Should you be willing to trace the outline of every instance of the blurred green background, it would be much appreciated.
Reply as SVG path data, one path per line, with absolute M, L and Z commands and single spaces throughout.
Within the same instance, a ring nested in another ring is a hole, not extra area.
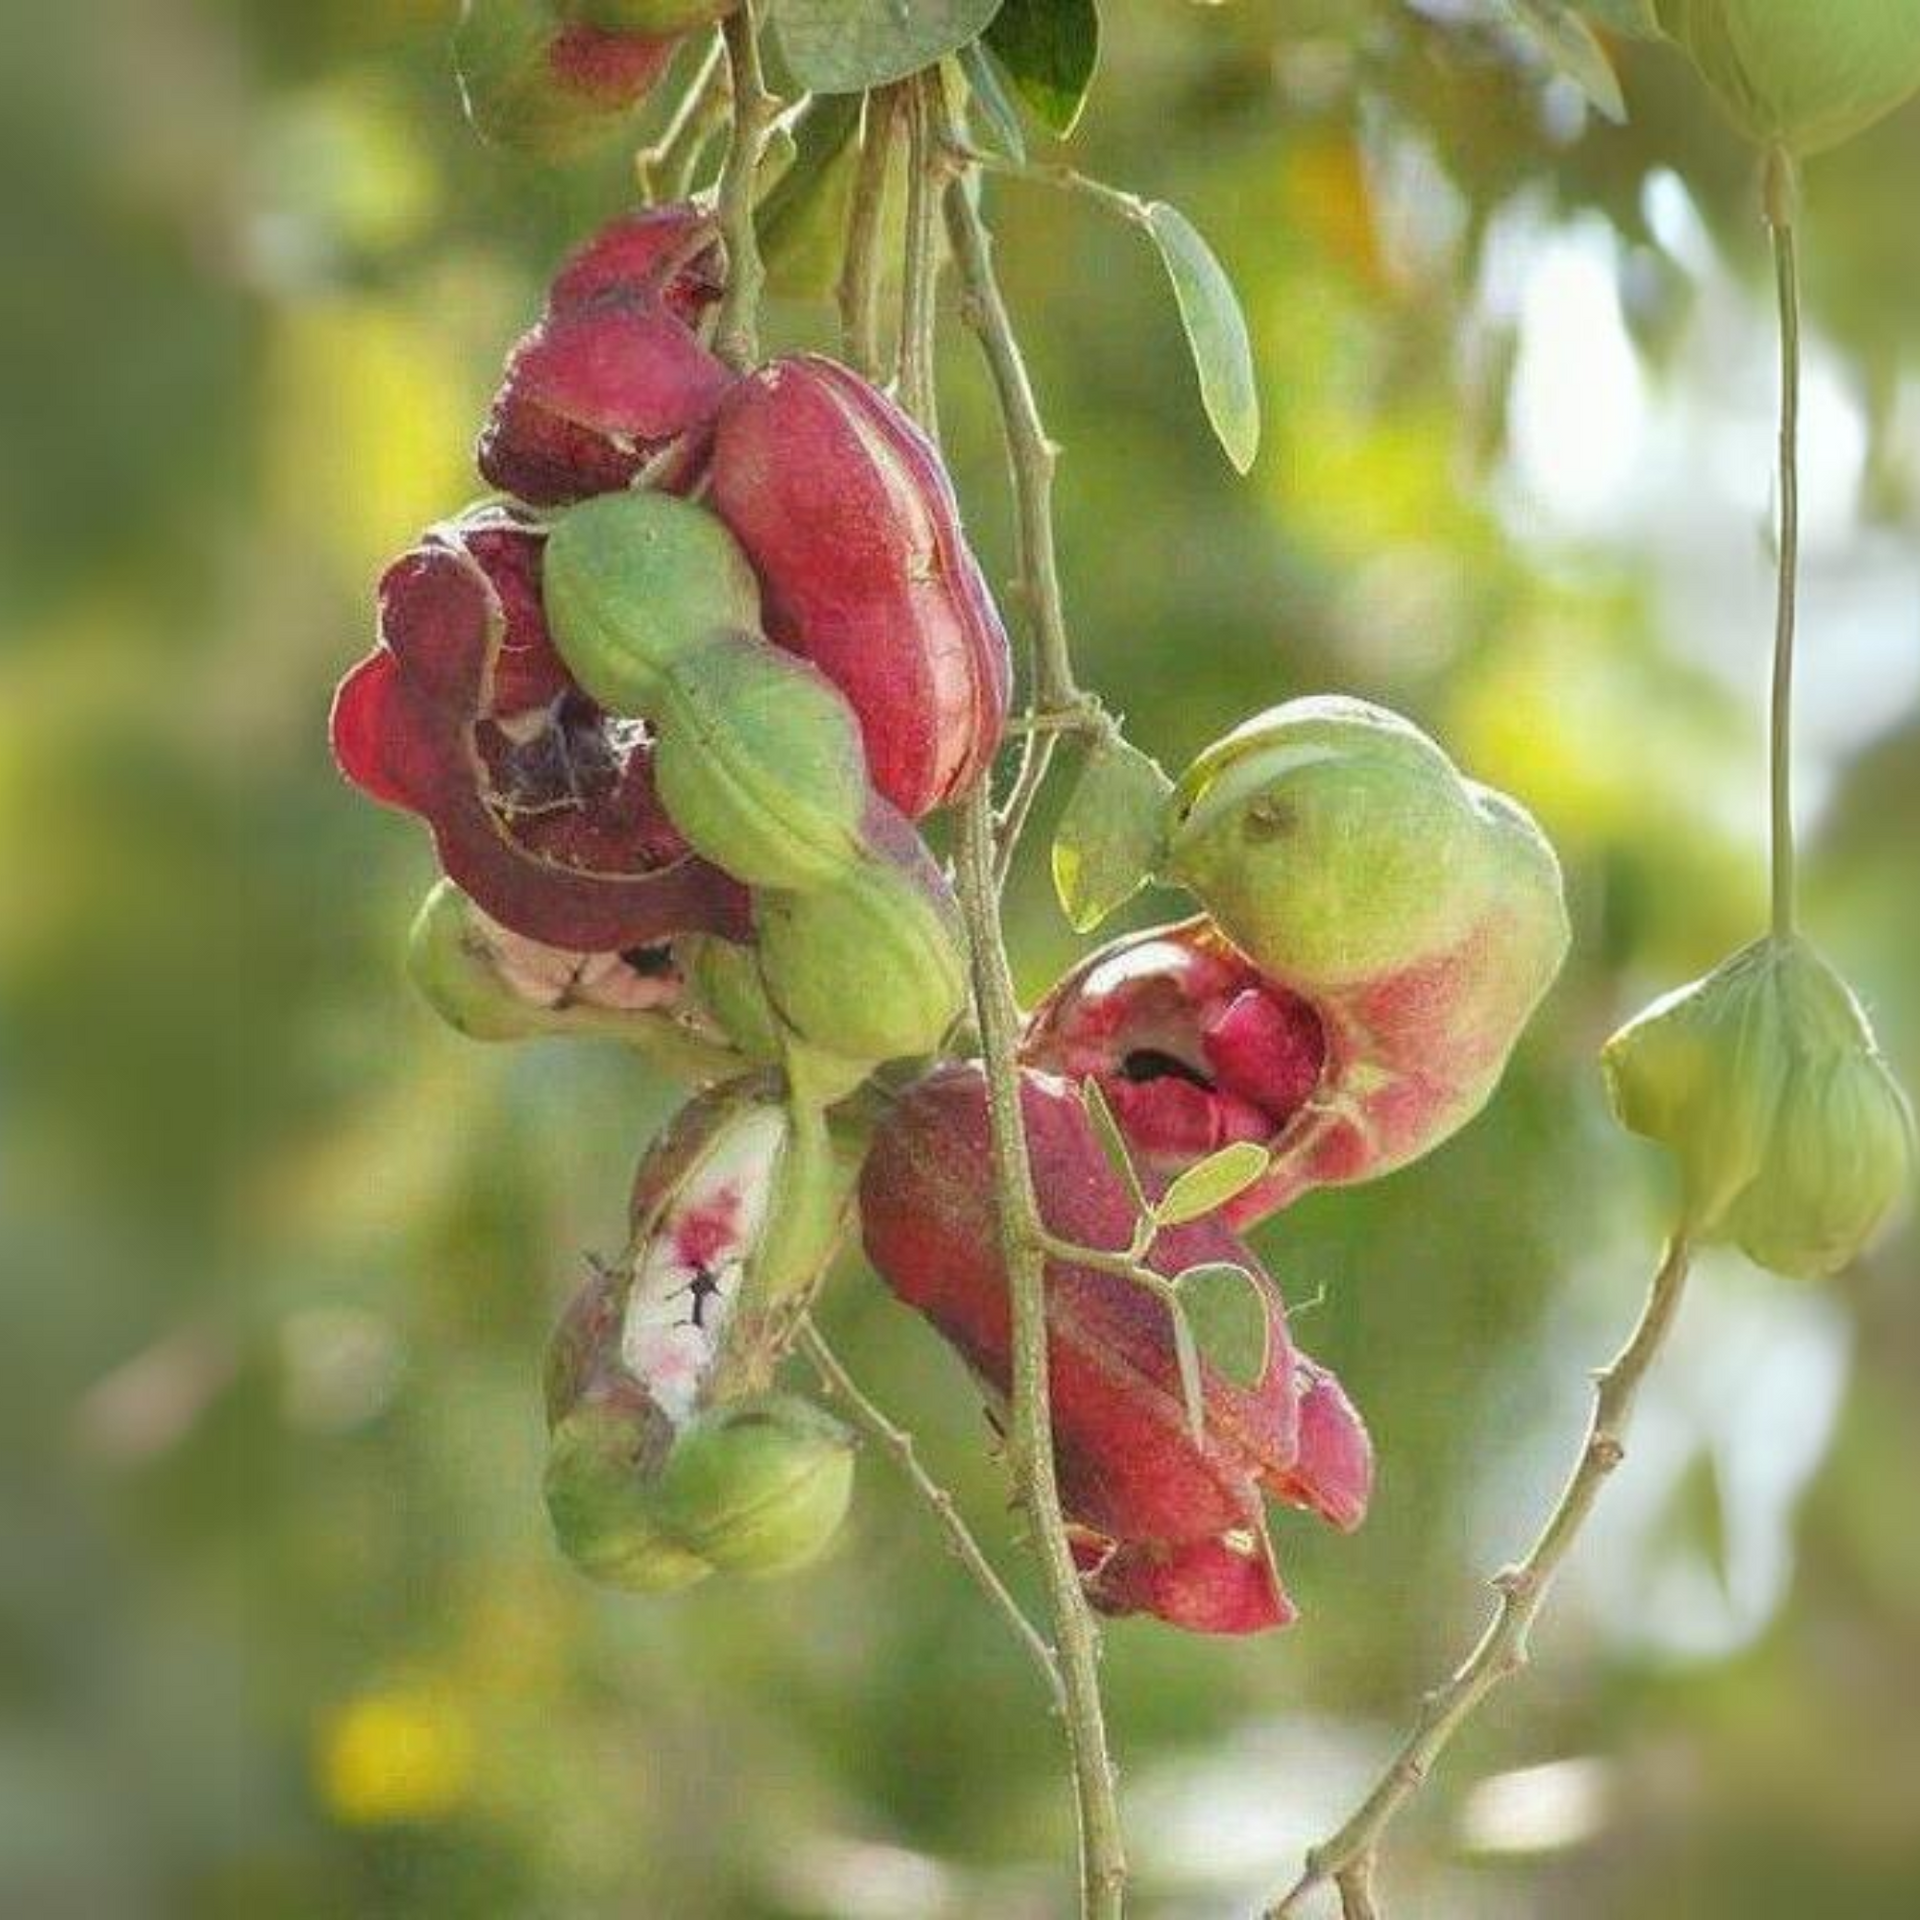
M 323 742 L 330 685 L 365 645 L 380 562 L 476 489 L 468 448 L 500 359 L 561 253 L 623 200 L 622 164 L 546 176 L 482 150 L 461 123 L 445 53 L 449 8 L 423 0 L 96 0 L 0 13 L 0 1563 L 0 1912 L 26 1920 L 349 1916 L 1019 1920 L 1062 1913 L 1069 1832 L 1056 1740 L 1024 1665 L 881 1460 L 865 1461 L 851 1536 L 814 1576 L 648 1604 L 595 1593 L 550 1551 L 538 1502 L 537 1357 L 586 1251 L 618 1240 L 627 1171 L 672 1095 L 605 1048 L 467 1046 L 409 998 L 396 955 L 431 862 L 419 828 L 347 794 Z M 1345 688 L 1403 707 L 1541 814 L 1569 863 L 1577 953 L 1490 1114 L 1419 1168 L 1283 1216 L 1260 1244 L 1374 1426 L 1381 1491 L 1361 1535 L 1283 1529 L 1301 1625 L 1244 1645 L 1118 1626 L 1105 1662 L 1145 1914 L 1244 1915 L 1339 1811 L 1484 1613 L 1483 1575 L 1522 1544 L 1577 1439 L 1589 1368 L 1623 1332 L 1655 1253 L 1666 1175 L 1604 1117 L 1592 1055 L 1614 1021 L 1759 927 L 1773 337 L 1753 167 L 1665 53 L 1622 49 L 1632 124 L 1604 127 L 1465 3 L 1119 4 L 1077 160 L 1191 214 L 1239 280 L 1256 339 L 1270 433 L 1254 476 L 1238 484 L 1207 437 L 1160 270 L 1136 238 L 1061 195 L 996 186 L 1004 268 L 1057 439 L 1066 584 L 1082 668 L 1170 765 L 1248 710 L 1305 690 Z M 1911 1234 L 1824 1290 L 1709 1261 L 1622 1474 L 1539 1639 L 1537 1670 L 1496 1701 L 1401 1829 L 1386 1883 L 1403 1915 L 1876 1920 L 1920 1911 L 1920 1296 Z M 1869 1000 L 1910 1085 L 1920 1081 L 1920 110 L 1810 171 L 1804 798 L 1812 925 Z M 1030 1593 L 971 1391 L 925 1329 L 850 1265 L 832 1288 L 829 1323 Z M 949 312 L 942 362 L 956 473 L 990 569 L 1005 575 L 1007 504 L 981 372 Z M 1014 896 L 1017 970 L 1036 992 L 1073 949 L 1044 884 L 1044 823 Z M 799 305 L 772 316 L 780 340 L 826 340 L 831 315 Z

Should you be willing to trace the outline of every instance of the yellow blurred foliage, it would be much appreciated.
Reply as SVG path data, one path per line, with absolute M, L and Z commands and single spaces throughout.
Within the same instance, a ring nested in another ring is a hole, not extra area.
M 271 401 L 264 414 L 274 508 L 282 521 L 296 526 L 356 589 L 422 528 L 445 515 L 476 490 L 468 453 L 473 431 L 474 401 L 458 371 L 462 361 L 447 337 L 403 306 L 372 297 L 334 296 L 284 313 L 272 344 Z
M 457 1809 L 466 1799 L 472 1782 L 474 1745 L 470 1720 L 458 1704 L 433 1687 L 399 1685 L 358 1695 L 326 1717 L 316 1737 L 315 1770 L 319 1794 L 331 1815 L 347 1825 L 370 1826 L 435 1820 Z

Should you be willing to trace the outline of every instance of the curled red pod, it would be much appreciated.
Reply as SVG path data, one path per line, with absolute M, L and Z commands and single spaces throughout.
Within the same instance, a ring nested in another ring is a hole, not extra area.
M 1076 1082 L 1096 1079 L 1142 1167 L 1169 1178 L 1228 1143 L 1247 1140 L 1280 1150 L 1316 1095 L 1326 1073 L 1330 1040 L 1312 1003 L 1261 975 L 1204 917 L 1123 937 L 1094 953 L 1063 977 L 1032 1014 L 1022 1044 L 1023 1060 Z M 1264 1217 L 1307 1184 L 1284 1161 L 1227 1205 L 1224 1217 L 1237 1228 Z
M 1148 1259 L 1168 1279 L 1194 1266 L 1228 1263 L 1244 1268 L 1267 1298 L 1272 1335 L 1264 1374 L 1246 1388 L 1204 1368 L 1204 1430 L 1194 1437 L 1183 1397 L 1171 1318 L 1164 1302 L 1125 1276 L 1056 1260 L 1046 1272 L 1051 1402 L 1057 1473 L 1092 1598 L 1113 1611 L 1143 1610 L 1199 1631 L 1248 1631 L 1286 1623 L 1292 1611 L 1262 1543 L 1264 1495 L 1350 1522 L 1363 1512 L 1371 1485 L 1371 1453 L 1362 1424 L 1329 1375 L 1293 1350 L 1278 1289 L 1255 1258 L 1216 1217 L 1161 1232 Z M 863 1171 L 860 1193 L 866 1252 L 888 1287 L 931 1321 L 995 1395 L 1005 1395 L 1011 1379 L 1011 1314 L 997 1223 L 984 1081 L 977 1066 L 944 1067 L 906 1091 L 878 1130 Z M 1055 1237 L 1092 1248 L 1124 1248 L 1133 1237 L 1134 1209 L 1125 1184 L 1106 1158 L 1076 1090 L 1049 1075 L 1022 1073 L 1022 1104 L 1043 1220 Z M 1312 1395 L 1313 1445 L 1302 1445 Z
M 1189 1631 L 1221 1635 L 1243 1635 L 1290 1625 L 1298 1614 L 1261 1542 L 1249 1536 L 1223 1536 L 1171 1545 L 1155 1542 L 1123 1544 L 1102 1543 L 1097 1553 L 1076 1547 L 1089 1600 L 1098 1611 L 1111 1615 L 1146 1613 Z
M 379 592 L 379 646 L 345 677 L 335 697 L 330 730 L 341 772 L 374 798 L 425 818 L 447 875 L 500 925 L 534 940 L 584 953 L 616 952 L 694 930 L 744 938 L 748 924 L 744 890 L 690 854 L 653 793 L 650 741 L 642 725 L 605 714 L 574 685 L 553 653 L 539 609 L 540 534 L 503 510 L 485 507 L 432 531 L 384 575 Z
M 650 461 L 664 460 L 666 482 L 684 481 L 697 469 L 712 415 L 734 378 L 700 338 L 700 322 L 723 290 L 722 252 L 711 217 L 686 204 L 633 213 L 611 223 L 567 262 L 553 282 L 543 317 L 513 348 L 478 447 L 478 465 L 490 482 L 537 506 L 561 504 L 625 487 Z
M 902 410 L 871 384 L 825 357 L 779 359 L 742 378 L 718 410 L 710 464 L 709 499 L 746 551 L 760 579 L 769 637 L 816 664 L 846 696 L 860 719 L 876 790 L 912 819 L 958 797 L 984 773 L 1000 743 L 1009 700 L 1010 666 L 1006 630 L 964 534 L 952 485 L 937 450 Z

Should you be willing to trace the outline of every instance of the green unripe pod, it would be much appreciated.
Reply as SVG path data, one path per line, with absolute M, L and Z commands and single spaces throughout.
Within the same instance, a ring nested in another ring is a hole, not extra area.
M 545 1478 L 545 1501 L 562 1551 L 592 1579 L 631 1591 L 664 1594 L 693 1585 L 716 1571 L 766 1578 L 798 1569 L 822 1554 L 843 1520 L 851 1497 L 853 1450 L 850 1434 L 827 1414 L 789 1395 L 756 1396 L 709 1410 L 675 1438 L 663 1415 L 639 1396 L 599 1395 L 576 1406 L 553 1429 Z
M 556 1539 L 566 1556 L 593 1580 L 634 1591 L 662 1594 L 692 1585 L 712 1572 L 709 1561 L 662 1526 L 656 1511 L 657 1475 L 673 1444 L 673 1429 L 662 1412 L 639 1395 L 597 1395 L 576 1405 L 553 1428 L 544 1480 L 545 1500 Z
M 851 1059 L 878 1062 L 935 1051 L 966 1005 L 967 977 L 963 926 L 951 889 L 910 826 L 891 810 L 877 805 L 868 822 L 873 854 L 831 885 L 803 893 L 769 891 L 754 903 L 761 976 L 779 1018 L 810 1045 Z
M 484 1041 L 511 1041 L 547 1033 L 555 1016 L 512 990 L 501 974 L 494 948 L 485 938 L 475 907 L 450 881 L 442 879 L 428 894 L 410 930 L 406 960 L 407 974 L 421 995 L 448 1025 L 469 1038 Z
M 1786 1274 L 1820 1276 L 1843 1269 L 1865 1247 L 1909 1184 L 1912 1156 L 1912 1115 L 1886 1064 L 1879 1057 L 1851 1051 L 1845 1057 L 1806 1069 L 1780 1107 L 1775 1142 L 1766 1167 L 1730 1215 L 1730 1227 L 1744 1251 L 1758 1264 Z
M 868 801 L 867 768 L 857 720 L 844 698 L 818 670 L 749 633 L 716 633 L 675 666 L 657 711 L 656 784 L 662 803 L 693 849 L 751 887 L 818 888 L 844 876 L 864 858 L 861 825 Z
M 587 500 L 560 515 L 549 534 L 543 562 L 543 595 L 554 642 L 571 675 L 595 701 L 617 714 L 656 714 L 670 676 L 714 634 L 759 632 L 760 588 L 745 554 L 717 516 L 674 496 L 652 491 L 623 491 Z
M 1910 0 L 1654 0 L 1659 26 L 1684 49 L 1738 127 L 1761 145 L 1780 145 L 1801 157 L 1838 144 L 1859 133 L 1920 92 L 1920 9 Z
M 792 1396 L 769 1394 L 716 1406 L 687 1429 L 673 1451 L 657 1488 L 653 1509 L 666 1536 L 715 1570 L 765 1578 L 795 1570 L 820 1557 L 843 1521 L 852 1495 L 853 1445 L 847 1430 L 824 1412 Z
M 860 827 L 867 803 L 868 771 L 858 720 L 842 695 L 818 669 L 760 638 L 758 585 L 744 554 L 716 516 L 672 496 L 642 491 L 603 496 L 568 510 L 548 538 L 543 587 L 555 644 L 570 671 L 592 698 L 616 712 L 651 716 L 659 731 L 654 772 L 661 801 L 688 842 L 707 859 L 748 885 L 808 889 L 839 878 L 862 857 Z
M 470 1039 L 486 1042 L 516 1041 L 550 1036 L 595 1035 L 620 1039 L 644 1051 L 662 1067 L 691 1079 L 708 1080 L 738 1065 L 685 1004 L 680 963 L 670 943 L 619 953 L 583 953 L 554 948 L 519 935 L 493 921 L 450 880 L 443 879 L 427 894 L 410 932 L 405 967 L 414 986 L 443 1021 Z
M 1485 1031 L 1501 1028 L 1518 1030 L 1564 963 L 1571 941 L 1562 870 L 1556 853 L 1530 812 L 1506 794 L 1470 780 L 1466 787 L 1486 830 L 1490 858 L 1485 925 L 1493 930 L 1504 964 L 1486 971 L 1463 992 L 1457 1008 L 1461 1025 Z
M 1538 905 L 1555 966 L 1565 946 L 1557 864 L 1525 814 L 1464 781 L 1442 750 L 1410 722 L 1363 701 L 1321 696 L 1292 702 L 1255 717 L 1202 754 L 1186 772 L 1170 801 L 1168 876 L 1191 890 L 1235 944 L 1273 977 L 1327 991 L 1368 980 L 1464 941 L 1503 891 L 1545 892 Z
M 1813 949 L 1797 939 L 1767 939 L 1741 951 L 1709 975 L 1662 998 L 1608 1040 L 1602 1056 L 1610 1100 L 1623 1125 L 1670 1148 L 1681 1166 L 1684 1226 L 1698 1238 L 1735 1242 L 1757 1263 L 1783 1273 L 1813 1278 L 1839 1270 L 1861 1251 L 1909 1184 L 1913 1124 L 1907 1101 L 1879 1052 L 1864 1010 L 1845 983 Z
M 716 22 L 732 11 L 738 0 L 557 0 L 557 10 L 564 19 L 610 34 L 651 37 L 675 37 Z
M 713 936 L 691 935 L 676 943 L 683 957 L 689 983 L 706 1012 L 745 1057 L 761 1065 L 776 1066 L 782 1062 L 786 1033 L 763 985 L 758 951 Z
M 554 165 L 585 159 L 631 124 L 632 111 L 672 60 L 672 40 L 609 35 L 563 22 L 549 0 L 465 0 L 454 44 L 456 67 L 469 118 L 483 139 Z

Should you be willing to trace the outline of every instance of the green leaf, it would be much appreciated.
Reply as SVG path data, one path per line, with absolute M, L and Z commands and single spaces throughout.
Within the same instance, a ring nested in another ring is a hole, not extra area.
M 1180 1382 L 1190 1435 L 1197 1446 L 1205 1439 L 1205 1411 L 1204 1378 L 1198 1344 L 1182 1304 L 1176 1301 L 1169 1303 Z
M 1624 123 L 1628 114 L 1612 64 L 1593 27 L 1560 0 L 1504 0 L 1504 8 L 1515 27 L 1540 52 L 1553 72 L 1574 84 L 1599 113 L 1616 124 Z
M 982 42 L 975 41 L 962 48 L 957 59 L 970 94 L 993 132 L 996 142 L 1007 156 L 1022 163 L 1027 159 L 1024 137 L 1017 111 L 1002 84 L 999 71 Z
M 1056 891 L 1067 918 L 1077 932 L 1088 933 L 1148 882 L 1161 854 L 1166 803 L 1173 785 L 1152 759 L 1115 734 L 1093 745 L 1056 831 L 1051 862 Z
M 979 36 L 996 13 L 1000 0 L 774 0 L 773 17 L 787 62 L 796 80 L 811 91 L 822 93 L 858 92 L 905 77 L 954 52 Z
M 1242 1141 L 1222 1147 L 1177 1176 L 1151 1211 L 1153 1220 L 1162 1228 L 1182 1225 L 1210 1214 L 1243 1192 L 1266 1173 L 1271 1162 L 1267 1150 L 1254 1142 Z
M 1245 1388 L 1254 1388 L 1264 1378 L 1270 1361 L 1272 1332 L 1268 1300 L 1251 1273 L 1235 1263 L 1207 1263 L 1183 1271 L 1175 1280 L 1182 1306 L 1202 1357 L 1222 1377 Z
M 1147 204 L 1144 218 L 1171 279 L 1198 376 L 1205 411 L 1231 463 L 1242 474 L 1249 470 L 1259 449 L 1260 413 L 1249 330 L 1232 283 L 1204 239 L 1178 210 L 1161 201 Z
M 786 297 L 822 297 L 831 291 L 836 279 L 858 152 L 854 137 L 860 121 L 861 101 L 858 95 L 815 95 L 785 118 L 793 151 L 792 161 L 760 200 L 755 219 L 771 290 Z
M 985 34 L 986 43 L 1007 70 L 1016 89 L 1045 127 L 1059 139 L 1069 136 L 1082 113 L 1098 62 L 1101 29 L 1095 0 L 1005 0 Z
M 1127 1185 L 1138 1216 L 1147 1216 L 1149 1205 L 1121 1128 L 1097 1079 L 1090 1076 L 1083 1080 L 1081 1088 L 1084 1105 L 1103 1153 Z

